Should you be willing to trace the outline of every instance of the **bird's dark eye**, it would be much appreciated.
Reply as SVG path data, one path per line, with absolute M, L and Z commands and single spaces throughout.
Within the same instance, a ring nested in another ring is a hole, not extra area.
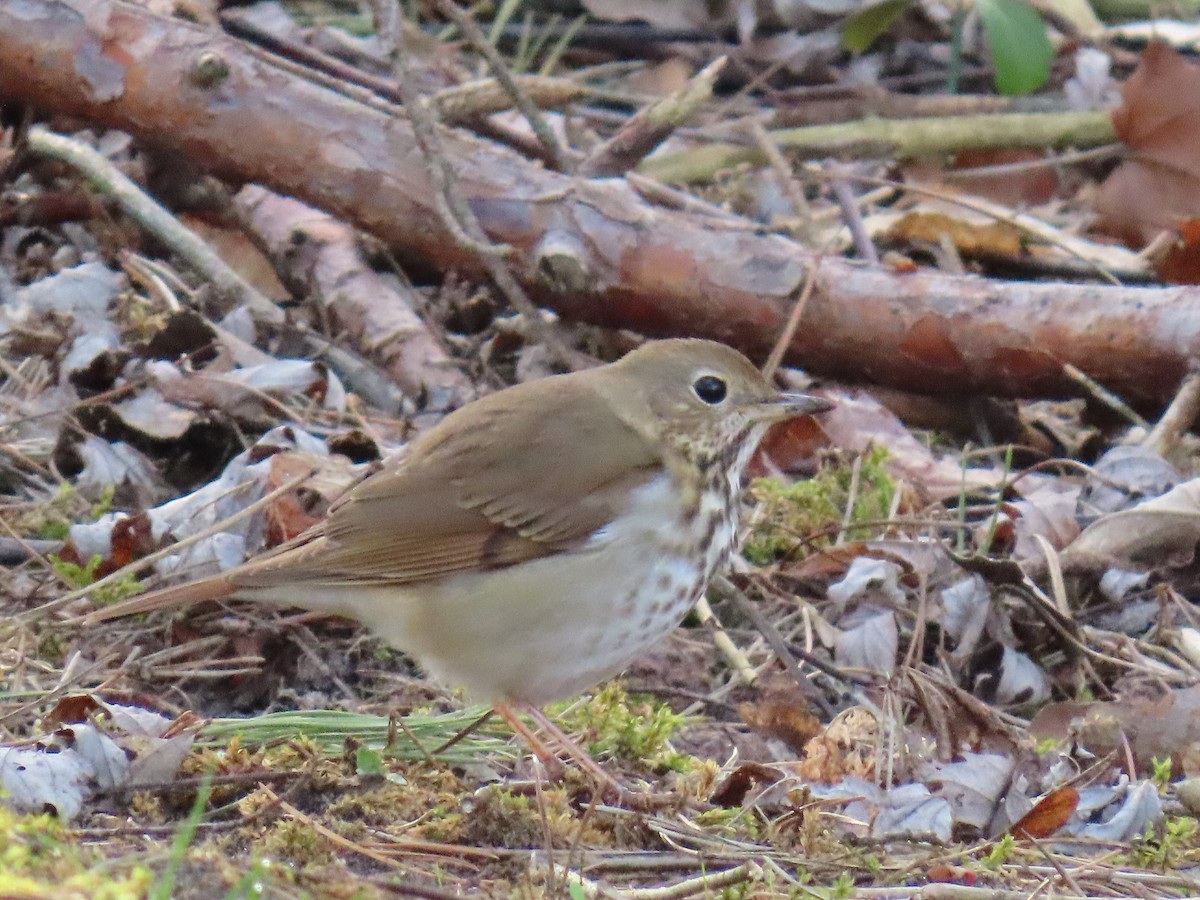
M 710 405 L 716 405 L 722 402 L 727 394 L 727 387 L 725 381 L 717 376 L 706 375 L 697 379 L 693 385 L 693 390 L 699 399 Z

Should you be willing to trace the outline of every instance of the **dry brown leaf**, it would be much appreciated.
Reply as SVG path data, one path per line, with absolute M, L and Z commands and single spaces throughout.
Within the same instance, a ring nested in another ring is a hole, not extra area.
M 982 175 L 958 174 L 956 170 L 1003 166 L 1022 163 L 1039 163 L 1045 158 L 1041 151 L 1028 148 L 984 148 L 963 150 L 956 154 L 953 165 L 953 189 L 988 199 L 996 203 L 1015 208 L 1044 204 L 1054 198 L 1058 183 L 1058 174 L 1051 167 L 1034 165 L 1026 169 L 1007 173 L 1000 177 L 994 174 Z
M 773 784 L 781 779 L 782 774 L 775 769 L 759 763 L 749 762 L 740 765 L 720 783 L 709 798 L 709 802 L 727 808 L 741 806 L 750 790 L 757 785 L 766 785 Z
M 746 476 L 748 482 L 754 478 L 780 471 L 787 473 L 809 473 L 814 466 L 818 451 L 830 447 L 830 439 L 812 416 L 803 416 L 777 424 L 767 434 L 756 452 Z
M 1010 833 L 1017 838 L 1044 839 L 1050 837 L 1068 822 L 1079 804 L 1080 796 L 1075 788 L 1068 785 L 1052 791 L 1038 801 L 1032 809 L 1010 828 Z
M 273 298 L 287 298 L 290 294 L 280 280 L 272 263 L 262 251 L 243 231 L 219 226 L 197 216 L 182 215 L 181 220 L 185 225 L 204 239 L 225 262 L 265 296 Z
M 937 457 L 905 427 L 898 417 L 869 394 L 861 391 L 853 392 L 829 389 L 824 394 L 837 405 L 822 416 L 821 427 L 834 445 L 847 451 L 864 452 L 873 446 L 884 445 L 888 452 L 885 465 L 892 478 L 909 483 L 923 494 L 936 499 L 958 496 L 963 489 L 993 486 L 1004 480 L 1005 474 L 1001 469 L 963 468 L 959 460 Z M 930 340 L 936 342 L 940 339 L 933 335 Z
M 1070 560 L 1094 560 L 1119 562 L 1131 566 L 1157 566 L 1185 564 L 1191 559 L 1200 540 L 1200 479 L 1192 479 L 1174 488 L 1165 494 L 1131 508 L 1103 516 L 1085 529 L 1063 553 L 1064 566 Z
M 1178 239 L 1157 262 L 1155 271 L 1163 281 L 1178 284 L 1200 284 L 1200 218 L 1191 218 L 1178 224 Z
M 800 753 L 808 742 L 821 732 L 821 721 L 810 711 L 810 703 L 790 679 L 785 682 L 771 683 L 757 700 L 738 704 L 738 712 L 744 722 L 756 731 L 784 742 L 793 752 Z
M 1191 63 L 1162 41 L 1149 42 L 1137 67 L 1122 88 L 1122 104 L 1112 114 L 1115 133 L 1133 152 L 1133 158 L 1121 165 L 1104 184 L 1095 204 L 1107 230 L 1137 247 L 1145 244 L 1163 229 L 1175 229 L 1179 223 L 1200 216 L 1200 156 L 1195 152 L 1200 143 L 1200 66 Z
M 847 776 L 874 778 L 879 737 L 879 721 L 874 714 L 862 707 L 853 707 L 842 712 L 818 735 L 805 745 L 805 757 L 797 769 L 797 774 L 808 781 L 832 785 Z
M 1123 753 L 1126 743 L 1138 767 L 1150 767 L 1156 758 L 1180 758 L 1200 741 L 1200 685 L 1168 692 L 1155 697 L 1139 696 L 1087 703 L 1050 703 L 1038 712 L 1030 726 L 1030 734 L 1036 739 L 1072 739 L 1092 754 Z

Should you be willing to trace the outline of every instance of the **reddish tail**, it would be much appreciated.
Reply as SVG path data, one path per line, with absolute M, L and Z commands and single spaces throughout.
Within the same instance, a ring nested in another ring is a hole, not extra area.
M 202 580 L 160 589 L 107 606 L 88 615 L 81 620 L 82 625 L 90 625 L 120 617 L 162 609 L 176 608 L 225 598 L 234 594 L 234 588 L 224 576 L 216 576 Z

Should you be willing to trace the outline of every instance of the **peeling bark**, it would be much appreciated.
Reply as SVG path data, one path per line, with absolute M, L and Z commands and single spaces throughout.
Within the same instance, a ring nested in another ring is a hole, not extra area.
M 380 361 L 397 386 L 409 397 L 423 398 L 422 406 L 441 411 L 456 408 L 473 397 L 472 385 L 414 311 L 419 300 L 406 297 L 404 290 L 368 267 L 359 249 L 353 228 L 291 198 L 281 197 L 259 187 L 247 186 L 235 197 L 235 206 L 248 226 L 267 247 L 275 263 L 288 280 L 321 304 L 353 345 Z
M 436 267 L 478 276 L 482 270 L 470 252 L 456 245 L 436 213 L 425 165 L 404 116 L 364 105 L 286 72 L 232 38 L 112 0 L 19 0 L 0 4 L 0 93 L 50 111 L 77 115 L 187 155 L 226 179 L 258 182 L 357 224 Z M 1200 293 L 1194 288 L 1117 288 L 1106 286 L 1003 282 L 933 273 L 898 274 L 826 258 L 788 359 L 815 372 L 868 379 L 910 390 L 950 394 L 1069 395 L 1079 390 L 1060 370 L 1067 361 L 1131 400 L 1152 404 L 1170 397 L 1200 345 Z M 654 334 L 692 334 L 720 339 L 764 357 L 782 328 L 813 255 L 782 237 L 650 206 L 623 180 L 584 181 L 546 171 L 510 151 L 449 129 L 443 137 L 471 206 L 491 239 L 515 246 L 514 271 L 538 301 L 567 317 Z M 544 278 L 548 257 L 560 271 L 565 247 L 576 255 L 576 278 Z

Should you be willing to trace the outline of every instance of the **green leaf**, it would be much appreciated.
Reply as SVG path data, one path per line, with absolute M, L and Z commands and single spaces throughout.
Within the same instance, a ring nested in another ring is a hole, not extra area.
M 844 48 L 854 53 L 864 53 L 912 4 L 913 0 L 884 0 L 884 2 L 870 6 L 848 17 L 842 27 L 841 41 Z
M 356 752 L 356 771 L 358 775 L 381 776 L 386 774 L 387 770 L 379 753 L 367 747 L 359 747 Z
M 381 777 L 393 783 L 401 785 L 408 783 L 401 775 L 391 773 L 386 766 L 380 753 L 366 746 L 357 748 L 355 759 L 356 771 L 359 776 L 376 777 Z
M 1045 24 L 1038 12 L 1025 0 L 978 0 L 977 5 L 989 42 L 995 71 L 995 80 L 998 90 L 1009 96 L 1028 93 L 1043 85 L 1048 77 L 1054 50 L 1049 40 Z

